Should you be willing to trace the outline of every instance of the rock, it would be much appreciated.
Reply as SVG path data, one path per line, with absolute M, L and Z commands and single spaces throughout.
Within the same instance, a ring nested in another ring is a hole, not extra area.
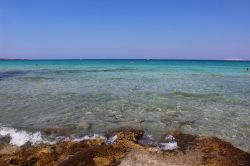
M 134 130 L 128 129 L 126 130 L 125 128 L 124 130 L 115 132 L 116 137 L 117 135 L 117 140 L 125 140 L 132 141 L 136 141 L 143 136 L 144 132 L 145 131 L 139 130 Z
M 57 145 L 56 144 L 55 150 L 57 154 L 59 154 L 63 153 L 63 148 L 61 146 Z
M 96 166 L 105 166 L 110 165 L 111 162 L 107 159 L 102 157 L 95 157 L 94 159 L 93 157 L 94 163 L 95 161 Z
M 9 143 L 11 139 L 11 137 L 9 136 L 1 136 L 0 134 L 0 146 L 2 144 Z
M 20 150 L 21 149 L 17 146 L 8 144 L 3 144 L 5 145 L 0 146 L 0 155 L 3 154 L 11 154 L 16 152 Z
M 18 165 L 18 164 L 17 160 L 13 158 L 14 159 L 10 159 L 9 164 L 14 165 Z
M 27 163 L 26 161 L 25 165 L 31 166 L 35 165 L 38 160 L 39 159 L 35 156 L 29 156 L 31 157 L 27 158 Z
M 169 135 L 163 139 L 167 141 L 175 139 L 178 144 L 179 148 L 171 151 L 162 151 L 158 148 L 154 147 L 144 146 L 138 143 L 138 139 L 142 137 L 144 131 L 127 129 L 111 132 L 111 136 L 117 135 L 117 138 L 113 144 L 107 144 L 97 139 L 80 141 L 81 142 L 71 141 L 65 141 L 59 142 L 55 145 L 41 145 L 24 149 L 14 153 L 0 155 L 0 165 L 8 166 L 17 165 L 25 165 L 30 166 L 36 165 L 40 166 L 45 165 L 70 166 L 93 165 L 101 166 L 110 165 L 118 165 L 118 164 L 126 166 L 135 165 L 148 165 L 163 166 L 167 164 L 170 165 L 175 165 L 190 166 L 188 165 L 198 166 L 202 165 L 207 166 L 236 166 L 240 165 L 244 166 L 250 165 L 250 154 L 234 147 L 231 144 L 214 137 L 207 137 L 195 136 L 176 132 L 172 133 L 173 137 Z

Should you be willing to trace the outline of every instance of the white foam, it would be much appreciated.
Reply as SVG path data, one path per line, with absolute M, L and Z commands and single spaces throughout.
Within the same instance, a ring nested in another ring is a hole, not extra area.
M 111 142 L 112 144 L 116 139 L 116 137 L 114 137 L 109 140 L 105 137 L 101 135 L 95 134 L 92 136 L 87 135 L 83 137 L 77 138 L 72 136 L 68 137 L 62 137 L 62 136 L 54 138 L 54 141 L 49 141 L 43 138 L 41 132 L 31 132 L 20 130 L 19 130 L 12 128 L 4 127 L 0 127 L 0 136 L 9 136 L 10 138 L 10 144 L 18 146 L 21 146 L 29 142 L 32 145 L 36 145 L 44 143 L 45 144 L 56 144 L 57 142 L 64 141 L 74 141 L 79 142 L 85 140 L 92 140 L 99 139 L 104 140 L 105 143 Z
M 105 143 L 109 145 L 114 143 L 117 139 L 117 135 L 114 135 L 109 138 L 106 137 L 98 134 L 95 134 L 91 136 L 87 135 L 83 137 L 78 138 L 73 136 L 67 137 L 57 137 L 52 140 L 54 141 L 49 141 L 42 136 L 41 132 L 30 132 L 22 130 L 18 130 L 13 128 L 5 127 L 0 127 L 0 136 L 9 136 L 10 138 L 10 144 L 18 146 L 21 146 L 27 143 L 31 143 L 31 145 L 46 144 L 56 144 L 57 142 L 64 141 L 74 141 L 78 142 L 86 140 L 93 140 L 100 139 L 104 141 Z M 165 139 L 170 141 L 166 143 L 155 143 L 158 148 L 162 150 L 173 150 L 177 148 L 178 148 L 177 142 L 175 140 L 174 142 L 174 137 L 170 135 L 166 135 Z
M 159 143 L 158 145 L 161 150 L 173 150 L 178 148 L 177 142 L 176 142 L 174 137 L 171 135 L 169 134 L 165 136 L 165 140 L 168 142 L 163 143 Z
M 159 143 L 159 146 L 161 150 L 173 150 L 178 148 L 177 142 L 173 141 L 172 142 L 164 143 Z
M 21 130 L 19 131 L 15 129 L 6 127 L 0 127 L 0 136 L 9 136 L 10 138 L 10 144 L 14 145 L 21 146 L 29 142 L 33 145 L 38 144 L 43 142 L 42 136 L 40 132 L 30 133 L 32 132 L 23 131 Z
M 151 140 L 154 140 L 153 135 L 149 134 L 147 134 L 146 137 Z
M 81 138 L 76 138 L 70 139 L 68 140 L 79 142 L 79 141 L 88 140 L 93 140 L 98 139 L 105 140 L 106 142 L 107 138 L 101 135 L 95 134 L 93 136 L 89 136 L 87 135 Z
M 111 137 L 107 140 L 107 144 L 113 144 L 116 140 L 118 138 L 117 135 L 115 135 Z
M 118 138 L 117 135 L 115 135 L 107 139 L 107 137 L 97 134 L 95 134 L 92 136 L 86 135 L 86 136 L 79 138 L 74 138 L 76 137 L 71 138 L 67 138 L 63 140 L 66 141 L 73 141 L 78 142 L 86 140 L 94 140 L 99 139 L 103 140 L 106 144 L 113 144 L 116 140 Z
M 170 141 L 176 140 L 175 139 L 171 134 L 170 136 L 169 134 L 165 136 L 165 140 Z

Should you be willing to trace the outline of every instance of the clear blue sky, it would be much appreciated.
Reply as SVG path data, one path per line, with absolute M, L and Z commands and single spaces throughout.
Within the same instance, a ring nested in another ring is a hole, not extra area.
M 250 0 L 0 0 L 0 58 L 37 58 L 35 59 L 48 58 L 141 58 L 192 59 L 250 59 Z

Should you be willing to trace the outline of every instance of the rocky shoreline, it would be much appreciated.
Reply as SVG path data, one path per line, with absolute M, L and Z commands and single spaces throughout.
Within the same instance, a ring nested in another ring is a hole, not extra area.
M 0 166 L 16 165 L 21 166 L 74 166 L 93 165 L 100 166 L 111 165 L 131 166 L 129 165 L 138 166 L 153 165 L 161 166 L 166 165 L 197 166 L 204 165 L 233 166 L 246 166 L 250 165 L 250 154 L 232 146 L 231 144 L 214 137 L 209 137 L 195 136 L 178 132 L 171 133 L 178 145 L 178 148 L 170 150 L 165 150 L 165 151 L 154 146 L 146 146 L 141 144 L 139 140 L 142 138 L 144 132 L 139 130 L 128 130 L 115 131 L 109 134 L 116 136 L 108 144 L 105 140 L 98 138 L 89 140 L 77 141 L 63 141 L 53 145 L 41 145 L 33 147 L 20 148 L 15 146 L 7 145 L 3 145 L 0 148 Z

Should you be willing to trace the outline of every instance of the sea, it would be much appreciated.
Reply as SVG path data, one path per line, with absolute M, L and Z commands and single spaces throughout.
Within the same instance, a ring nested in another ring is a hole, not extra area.
M 130 128 L 144 130 L 147 135 L 157 140 L 164 134 L 174 131 L 178 131 L 189 134 L 207 136 L 215 136 L 231 143 L 235 146 L 246 151 L 250 152 L 250 62 L 244 61 L 219 61 L 197 60 L 148 60 L 126 59 L 122 60 L 0 60 L 0 144 L 7 141 L 12 144 L 20 146 L 30 143 L 34 145 L 41 143 L 52 143 L 65 137 L 77 139 L 88 136 L 104 135 L 110 131 L 122 128 Z M 63 136 L 57 133 L 48 135 L 45 131 L 51 129 L 70 131 L 70 136 Z

